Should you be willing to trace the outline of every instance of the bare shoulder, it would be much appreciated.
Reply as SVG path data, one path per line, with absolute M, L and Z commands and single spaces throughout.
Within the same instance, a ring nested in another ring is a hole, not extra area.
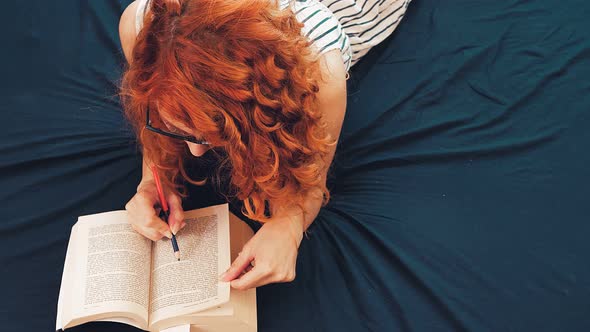
M 137 33 L 135 27 L 135 17 L 138 5 L 137 1 L 133 1 L 124 11 L 121 16 L 119 24 L 119 34 L 122 48 L 125 56 L 128 62 L 129 62 L 131 58 L 131 54 L 134 46 Z
M 323 118 L 327 125 L 328 134 L 334 139 L 338 139 L 345 114 L 347 98 L 346 85 L 346 71 L 340 51 L 336 49 L 325 53 L 320 60 L 321 78 L 319 85 L 319 91 L 317 95 L 320 110 L 322 113 Z M 334 144 L 333 149 L 336 149 Z M 332 154 L 335 152 L 332 149 Z
M 343 62 L 341 53 L 339 49 L 334 49 L 323 54 L 320 61 L 322 72 L 323 75 L 327 75 L 334 79 L 346 79 L 346 71 L 345 66 Z
M 319 98 L 325 100 L 346 98 L 346 77 L 347 75 L 345 66 L 342 60 L 342 56 L 339 50 L 337 49 L 324 53 L 320 60 L 321 75 L 322 79 L 320 85 L 320 89 Z

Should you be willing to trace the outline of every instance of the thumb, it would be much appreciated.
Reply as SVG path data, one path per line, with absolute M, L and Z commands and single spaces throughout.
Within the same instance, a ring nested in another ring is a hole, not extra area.
M 234 261 L 231 265 L 229 269 L 220 276 L 220 281 L 230 281 L 236 278 L 241 275 L 242 271 L 248 267 L 253 258 L 249 253 L 242 251 Z
M 166 198 L 169 206 L 170 212 L 168 222 L 170 226 L 170 229 L 174 235 L 183 227 L 184 221 L 184 213 L 179 195 L 171 194 Z

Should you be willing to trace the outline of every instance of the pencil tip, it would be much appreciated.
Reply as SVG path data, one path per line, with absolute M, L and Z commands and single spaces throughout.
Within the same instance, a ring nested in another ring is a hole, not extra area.
M 178 260 L 176 261 L 180 261 L 180 254 L 177 250 L 175 253 L 174 251 L 175 258 Z

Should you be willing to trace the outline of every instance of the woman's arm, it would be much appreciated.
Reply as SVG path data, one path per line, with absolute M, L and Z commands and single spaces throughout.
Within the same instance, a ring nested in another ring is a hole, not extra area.
M 321 64 L 322 80 L 319 85 L 318 100 L 320 110 L 323 114 L 323 119 L 327 125 L 327 131 L 334 144 L 329 147 L 329 151 L 325 157 L 325 166 L 322 172 L 322 181 L 324 185 L 327 180 L 327 174 L 334 157 L 346 109 L 346 72 L 340 51 L 336 49 L 325 54 L 321 60 Z M 300 218 L 301 226 L 300 230 L 303 232 L 311 225 L 317 216 L 322 205 L 323 197 L 322 192 L 318 189 L 309 193 L 304 204 L 305 213 L 304 218 Z M 276 214 L 281 218 L 297 215 L 301 213 L 298 208 L 293 208 L 287 211 L 280 211 Z
M 225 273 L 220 278 L 224 281 L 231 281 L 231 287 L 238 289 L 246 289 L 260 286 L 270 283 L 294 281 L 297 254 L 304 232 L 312 223 L 317 216 L 322 205 L 323 195 L 319 190 L 309 193 L 304 203 L 305 214 L 298 208 L 289 208 L 272 212 L 274 217 L 267 221 L 248 243 L 243 248 L 240 254 Z M 319 106 L 323 113 L 323 118 L 326 122 L 328 132 L 334 141 L 326 156 L 326 163 L 322 173 L 322 181 L 326 181 L 328 171 L 336 150 L 336 143 L 339 136 L 346 109 L 346 73 L 339 49 L 325 54 L 321 64 L 323 78 L 318 95 Z
M 132 51 L 134 46 L 137 34 L 135 27 L 135 16 L 137 9 L 137 1 L 134 1 L 130 4 L 129 4 L 122 14 L 120 19 L 119 26 L 119 32 L 122 50 L 127 61 L 130 62 L 131 60 Z
M 182 209 L 181 200 L 177 195 L 169 193 L 166 196 L 171 212 L 169 220 L 170 226 L 159 218 L 156 212 L 155 206 L 159 204 L 156 186 L 150 168 L 151 163 L 144 155 L 142 165 L 142 178 L 137 188 L 137 192 L 127 203 L 125 207 L 128 212 L 130 223 L 135 230 L 146 237 L 154 241 L 158 240 L 165 236 L 170 238 L 172 233 L 176 234 L 183 225 L 184 214 Z M 137 33 L 135 29 L 135 15 L 137 8 L 137 1 L 134 1 L 125 9 L 121 16 L 119 24 L 119 32 L 122 49 L 126 59 L 130 63 L 133 48 L 135 43 Z

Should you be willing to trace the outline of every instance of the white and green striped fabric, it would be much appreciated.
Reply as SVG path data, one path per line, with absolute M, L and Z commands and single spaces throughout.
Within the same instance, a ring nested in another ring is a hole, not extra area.
M 304 24 L 303 32 L 311 39 L 318 50 L 322 53 L 337 48 L 341 51 L 347 70 L 358 61 L 372 48 L 391 35 L 402 19 L 411 0 L 279 0 L 283 9 L 292 4 L 292 9 L 296 14 L 297 18 Z
M 302 32 L 312 43 L 313 47 L 321 54 L 338 48 L 341 52 L 346 71 L 348 71 L 352 64 L 353 55 L 350 45 L 350 40 L 348 36 L 344 31 L 336 16 L 323 4 L 315 0 L 281 0 L 280 7 L 285 9 L 290 7 L 299 21 L 304 24 Z
M 353 66 L 359 60 L 373 47 L 377 45 L 393 33 L 401 21 L 405 14 L 408 6 L 411 0 L 320 0 L 338 19 L 341 24 L 344 31 L 350 39 L 350 43 L 352 51 L 352 62 Z

